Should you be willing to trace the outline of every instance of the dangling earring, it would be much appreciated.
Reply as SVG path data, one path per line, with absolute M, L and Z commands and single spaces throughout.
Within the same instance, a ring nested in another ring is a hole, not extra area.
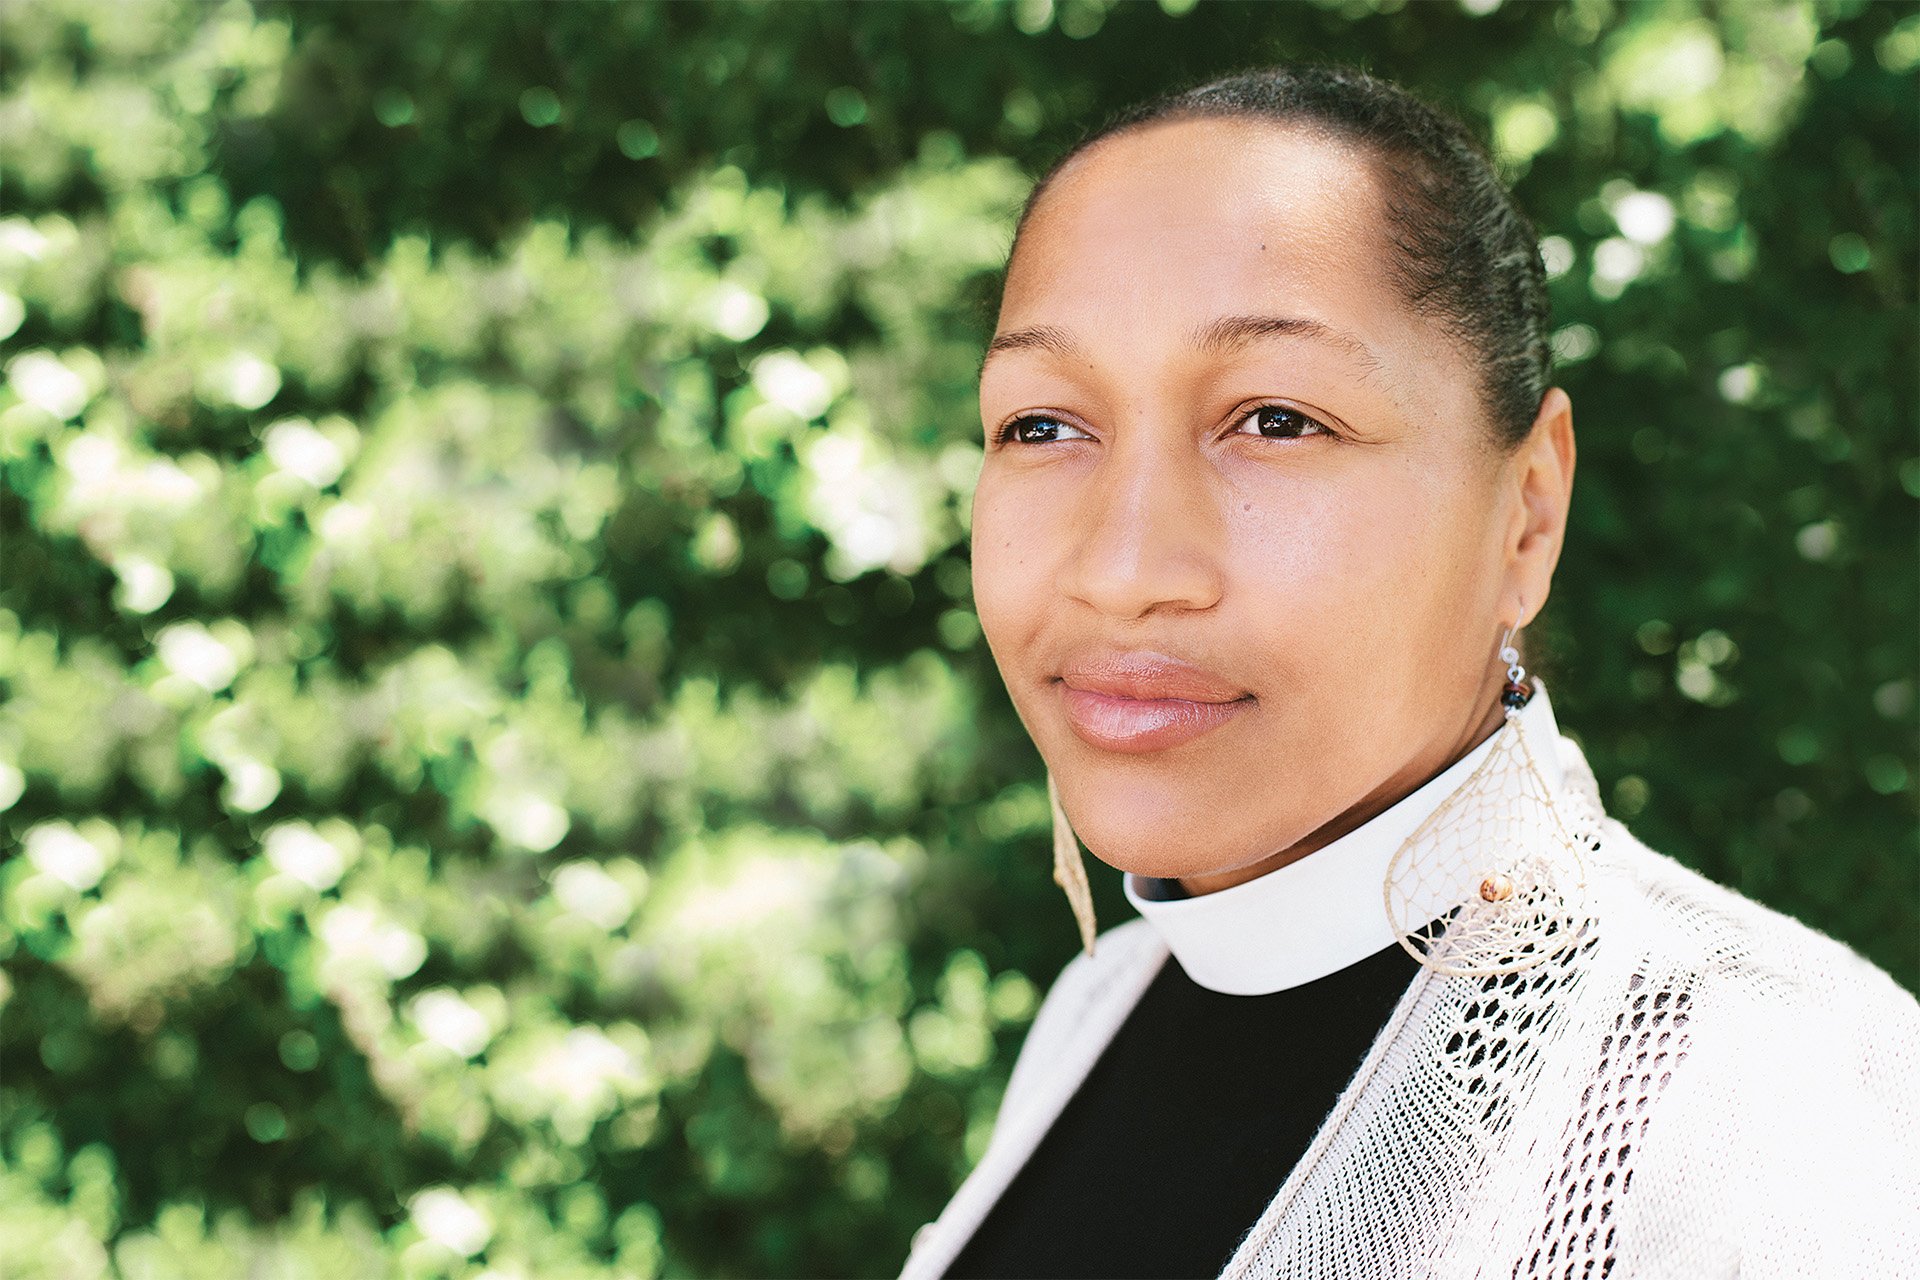
M 1048 797 L 1052 814 L 1054 859 L 1053 878 L 1065 891 L 1077 921 L 1085 953 L 1090 956 L 1094 953 L 1096 929 L 1095 911 L 1080 846 L 1065 814 L 1053 776 L 1049 770 L 1047 776 Z
M 1587 867 L 1573 825 L 1589 826 L 1583 815 L 1565 811 L 1539 767 L 1519 713 L 1535 692 L 1510 642 L 1514 628 L 1508 626 L 1499 651 L 1509 675 L 1499 699 L 1507 717 L 1478 767 L 1410 835 L 1391 860 L 1383 885 L 1387 913 L 1401 943 L 1420 963 L 1442 974 L 1480 976 L 1516 972 L 1541 963 L 1584 940 L 1597 924 L 1587 909 Z

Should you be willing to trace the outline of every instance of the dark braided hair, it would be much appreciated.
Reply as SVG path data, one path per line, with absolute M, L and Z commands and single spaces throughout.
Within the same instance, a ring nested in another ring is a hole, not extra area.
M 1392 276 L 1412 309 L 1435 320 L 1479 365 L 1481 398 L 1498 445 L 1510 450 L 1527 437 L 1550 379 L 1549 304 L 1537 234 L 1513 202 L 1483 146 L 1463 124 L 1396 85 L 1354 69 L 1328 65 L 1279 64 L 1160 94 L 1119 112 L 1057 159 L 1029 192 L 1016 225 L 1009 268 L 1022 231 L 1054 178 L 1074 159 L 1105 139 L 1159 123 L 1208 118 L 1241 119 L 1306 127 L 1362 144 L 1376 156 L 1387 195 L 1386 215 L 1395 252 Z

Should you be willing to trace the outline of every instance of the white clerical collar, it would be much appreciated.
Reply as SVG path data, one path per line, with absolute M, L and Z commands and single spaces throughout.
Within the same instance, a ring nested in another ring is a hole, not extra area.
M 1498 731 L 1413 792 L 1358 827 L 1304 857 L 1240 884 L 1196 896 L 1163 900 L 1141 896 L 1152 888 L 1131 872 L 1122 877 L 1125 896 L 1155 928 L 1189 977 L 1198 985 L 1224 994 L 1257 995 L 1288 989 L 1342 969 L 1398 941 L 1385 910 L 1382 887 L 1389 862 L 1408 836 L 1472 771 L 1491 750 Z M 1518 714 L 1538 765 L 1555 792 L 1562 786 L 1566 770 L 1563 745 L 1543 681 L 1533 676 L 1534 694 Z

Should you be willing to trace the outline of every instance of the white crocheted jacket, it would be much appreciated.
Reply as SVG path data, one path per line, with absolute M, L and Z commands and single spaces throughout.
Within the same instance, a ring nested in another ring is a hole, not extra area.
M 1221 1276 L 1380 1280 L 1394 1277 L 1739 1280 L 1920 1276 L 1920 1005 L 1886 973 L 1840 942 L 1716 883 L 1648 847 L 1608 816 L 1591 831 L 1589 874 L 1599 927 L 1581 947 L 1533 969 L 1498 977 L 1444 976 L 1423 968 L 1413 980 L 1308 1148 L 1228 1262 Z M 1136 918 L 1100 934 L 1094 955 L 1076 955 L 1050 989 L 1016 1061 L 987 1150 L 938 1218 L 917 1232 L 902 1280 L 933 1280 L 942 1274 L 1046 1132 L 1169 955 L 1149 921 Z M 1592 772 L 1571 739 L 1561 738 L 1569 779 L 1599 813 Z M 1274 1063 L 1276 1094 L 1285 1089 L 1286 1063 Z

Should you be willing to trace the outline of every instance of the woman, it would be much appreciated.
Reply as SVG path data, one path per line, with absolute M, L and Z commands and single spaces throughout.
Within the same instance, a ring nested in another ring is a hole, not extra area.
M 1565 532 L 1576 454 L 1568 395 L 1548 383 L 1546 292 L 1535 236 L 1467 132 L 1396 87 L 1350 71 L 1284 67 L 1230 78 L 1138 106 L 1069 152 L 1036 187 L 1019 222 L 979 393 L 988 443 L 971 524 L 978 616 L 1015 706 L 1049 767 L 1059 878 L 1079 916 L 1085 949 L 1055 981 L 1020 1052 L 986 1154 L 939 1218 L 917 1234 L 904 1276 L 1895 1276 L 1920 1255 L 1920 1005 L 1846 946 L 1685 870 L 1603 815 L 1591 772 L 1516 642 L 1546 600 Z M 1074 828 L 1142 914 L 1096 938 Z

